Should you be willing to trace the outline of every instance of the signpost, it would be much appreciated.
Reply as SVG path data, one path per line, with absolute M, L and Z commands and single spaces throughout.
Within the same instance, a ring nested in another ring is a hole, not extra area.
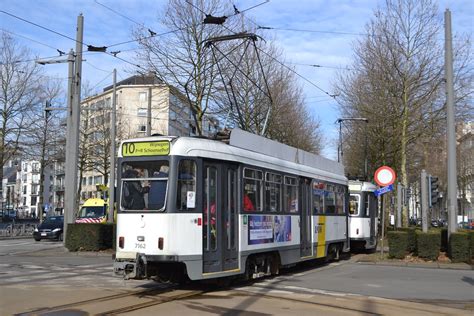
M 382 166 L 375 171 L 374 178 L 375 182 L 382 187 L 374 192 L 376 196 L 381 196 L 384 194 L 393 190 L 393 183 L 395 182 L 396 176 L 395 171 L 391 168 L 387 166 Z M 384 244 L 384 235 L 385 217 L 385 213 L 383 207 L 383 196 L 382 199 L 382 234 L 381 251 L 381 255 L 383 258 Z

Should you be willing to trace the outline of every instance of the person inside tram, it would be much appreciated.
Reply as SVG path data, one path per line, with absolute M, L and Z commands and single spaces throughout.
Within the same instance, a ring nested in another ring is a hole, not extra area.
M 154 210 L 161 209 L 164 205 L 167 185 L 167 181 L 161 179 L 168 178 L 169 167 L 166 165 L 162 165 L 159 171 L 155 171 L 153 174 L 153 178 L 157 178 L 161 180 L 157 180 L 155 179 L 151 181 L 148 198 L 149 203 L 147 208 Z
M 140 210 L 145 209 L 145 205 L 144 194 L 149 192 L 150 187 L 146 185 L 142 186 L 141 182 L 138 180 L 134 180 L 132 181 L 125 181 L 123 191 L 123 202 L 124 206 L 128 209 L 136 210 Z M 144 170 L 141 168 L 133 168 L 125 171 L 123 178 L 140 178 L 144 177 Z
M 249 197 L 247 193 L 244 193 L 244 202 L 243 200 L 244 211 L 255 211 L 255 208 L 253 203 L 250 197 Z

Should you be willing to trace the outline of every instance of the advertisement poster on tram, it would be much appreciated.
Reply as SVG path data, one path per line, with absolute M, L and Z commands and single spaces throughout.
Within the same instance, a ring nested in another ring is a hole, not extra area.
M 276 216 L 262 215 L 248 215 L 249 227 L 249 233 L 248 244 L 252 245 L 276 242 L 286 242 L 292 240 L 291 229 L 291 216 L 286 216 L 280 215 Z
M 291 241 L 291 216 L 285 216 L 279 215 L 274 217 L 274 238 L 275 242 L 282 242 Z
M 251 245 L 269 243 L 273 242 L 273 217 L 266 215 L 248 215 L 249 229 L 249 235 L 248 244 Z

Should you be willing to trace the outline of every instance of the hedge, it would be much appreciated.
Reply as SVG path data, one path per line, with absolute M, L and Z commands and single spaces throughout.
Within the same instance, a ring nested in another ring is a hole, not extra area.
M 114 224 L 88 224 L 82 223 L 80 224 L 68 224 L 67 231 L 66 242 L 65 247 L 70 251 L 98 251 L 112 248 L 114 244 L 114 239 L 115 231 Z
M 417 253 L 418 257 L 427 259 L 432 260 L 437 260 L 439 254 L 441 243 L 441 235 L 439 230 L 437 231 L 429 231 L 425 233 L 421 231 L 417 231 L 416 235 L 417 243 Z
M 406 257 L 408 245 L 408 233 L 405 231 L 389 231 L 388 230 L 387 235 L 389 246 L 389 257 L 394 258 L 402 259 Z
M 471 257 L 470 250 L 470 235 L 466 232 L 457 232 L 450 235 L 449 246 L 449 255 L 452 262 L 469 262 Z
M 417 229 L 413 227 L 407 227 L 409 228 L 404 227 L 406 228 L 398 228 L 399 231 L 402 231 L 407 233 L 407 246 L 406 250 L 409 252 L 416 253 L 417 251 L 416 233 Z

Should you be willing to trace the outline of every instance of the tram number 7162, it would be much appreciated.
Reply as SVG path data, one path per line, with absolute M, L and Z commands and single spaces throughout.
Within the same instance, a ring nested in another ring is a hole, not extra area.
M 145 249 L 146 247 L 145 243 L 135 243 L 135 248 L 138 249 Z

